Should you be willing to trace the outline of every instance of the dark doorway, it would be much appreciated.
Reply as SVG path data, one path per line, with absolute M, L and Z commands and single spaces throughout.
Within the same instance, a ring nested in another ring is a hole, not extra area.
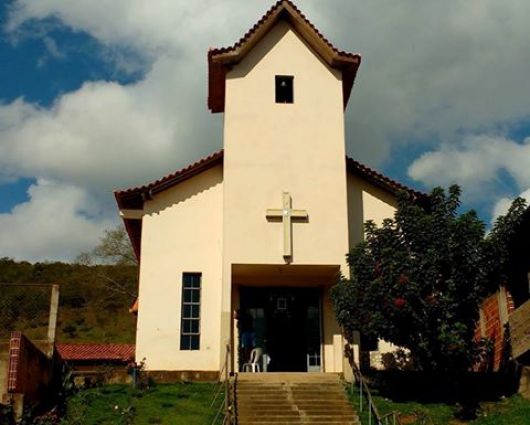
M 320 371 L 320 346 L 321 342 L 320 329 L 320 290 L 315 288 L 257 288 L 241 287 L 241 308 L 245 310 L 253 317 L 256 336 L 256 345 L 264 350 L 267 371 L 303 372 L 308 371 Z

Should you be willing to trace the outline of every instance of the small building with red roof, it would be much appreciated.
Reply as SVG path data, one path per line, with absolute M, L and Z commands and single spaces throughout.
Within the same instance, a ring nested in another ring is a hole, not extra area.
M 61 359 L 69 365 L 75 377 L 85 378 L 95 381 L 99 379 L 104 379 L 108 382 L 124 382 L 127 378 L 127 366 L 134 360 L 135 354 L 135 344 L 93 343 L 57 343 L 55 347 L 58 355 Z
M 416 198 L 425 196 L 398 183 L 346 156 L 344 117 L 345 108 L 353 101 L 352 91 L 361 62 L 360 55 L 341 51 L 330 43 L 290 0 L 280 0 L 232 47 L 211 49 L 207 54 L 209 78 L 207 105 L 211 112 L 224 114 L 224 149 L 158 180 L 139 187 L 115 192 L 117 203 L 140 264 L 139 302 L 133 309 L 138 315 L 136 358 L 145 359 L 146 370 L 207 373 L 220 372 L 227 358 L 230 371 L 239 370 L 253 348 L 261 349 L 260 369 L 270 371 L 325 372 L 348 373 L 348 363 L 343 354 L 345 341 L 332 312 L 329 290 L 339 274 L 350 275 L 345 256 L 352 247 L 363 240 L 363 225 L 368 219 L 380 223 L 395 212 L 397 192 L 403 191 Z

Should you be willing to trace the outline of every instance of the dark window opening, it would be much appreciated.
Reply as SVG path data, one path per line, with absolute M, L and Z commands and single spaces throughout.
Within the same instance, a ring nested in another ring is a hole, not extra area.
M 181 330 L 180 350 L 200 350 L 200 309 L 201 287 L 201 273 L 183 273 L 182 288 Z
M 275 77 L 276 89 L 276 103 L 293 103 L 294 99 L 294 91 L 293 84 L 294 76 L 282 76 L 278 75 Z
M 371 337 L 367 337 L 365 334 L 361 333 L 360 338 L 360 350 L 363 351 L 378 351 L 378 342 L 379 342 L 378 338 Z

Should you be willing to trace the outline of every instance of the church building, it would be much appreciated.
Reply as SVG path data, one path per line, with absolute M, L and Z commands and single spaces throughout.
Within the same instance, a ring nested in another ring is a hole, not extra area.
M 333 313 L 329 293 L 339 274 L 350 275 L 345 256 L 350 249 L 363 240 L 363 223 L 369 219 L 378 223 L 394 214 L 397 191 L 415 192 L 346 156 L 344 116 L 361 62 L 361 56 L 337 50 L 290 1 L 278 1 L 233 47 L 213 49 L 208 52 L 208 106 L 212 113 L 224 113 L 223 150 L 145 186 L 115 192 L 116 199 L 140 265 L 136 359 L 145 359 L 147 369 L 153 371 L 198 372 L 219 372 L 224 364 L 227 344 L 235 354 L 231 359 L 230 369 L 237 372 L 241 365 L 242 314 L 249 318 L 253 345 L 264 352 L 261 369 L 269 371 L 330 372 L 343 373 L 347 371 L 347 361 L 344 357 L 344 339 Z

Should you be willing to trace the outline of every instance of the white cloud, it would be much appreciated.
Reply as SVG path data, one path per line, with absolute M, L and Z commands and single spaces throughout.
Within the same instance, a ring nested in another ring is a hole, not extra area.
M 492 0 L 399 2 L 388 0 L 354 2 L 343 0 L 328 2 L 305 0 L 296 2 L 318 28 L 340 48 L 363 54 L 363 61 L 348 113 L 349 150 L 362 160 L 370 162 L 387 159 L 392 143 L 404 144 L 442 140 L 445 144 L 462 132 L 491 130 L 530 115 L 530 86 L 526 83 L 530 71 L 530 60 L 527 47 L 530 43 L 526 17 L 530 14 L 530 3 L 524 0 Z M 251 2 L 244 0 L 213 1 L 153 0 L 149 2 L 142 0 L 16 0 L 8 27 L 13 32 L 24 22 L 54 16 L 72 28 L 88 32 L 104 44 L 131 47 L 155 59 L 162 54 L 174 57 L 174 72 L 182 76 L 186 70 L 180 67 L 191 61 L 196 72 L 190 75 L 206 84 L 205 54 L 208 47 L 233 44 L 271 6 L 272 2 Z
M 207 84 L 206 53 L 210 46 L 219 47 L 234 44 L 273 2 L 185 0 L 14 0 L 6 27 L 11 34 L 46 33 L 39 25 L 52 16 L 74 30 L 88 33 L 100 42 L 110 61 L 119 71 L 132 72 L 148 69 L 143 78 L 135 84 L 128 85 L 106 82 L 87 83 L 78 90 L 59 97 L 51 108 L 39 108 L 20 99 L 8 105 L 0 105 L 0 182 L 23 176 L 50 179 L 89 193 L 109 215 L 116 212 L 109 190 L 144 183 L 172 171 L 221 147 L 221 116 L 211 116 L 206 108 Z M 527 18 L 530 14 L 530 2 L 523 0 L 459 0 L 408 2 L 389 0 L 351 2 L 346 0 L 333 1 L 299 0 L 297 4 L 322 33 L 341 49 L 363 54 L 363 61 L 346 116 L 349 153 L 371 165 L 390 159 L 391 149 L 399 149 L 408 144 L 420 144 L 423 150 L 435 150 L 422 156 L 410 168 L 411 176 L 428 184 L 443 184 L 453 178 L 471 187 L 494 183 L 500 169 L 508 170 L 522 190 L 529 186 L 528 141 L 521 145 L 504 138 L 483 135 L 498 134 L 521 119 L 530 117 L 530 62 Z M 140 68 L 123 53 L 130 51 L 140 56 Z
M 409 176 L 416 180 L 421 181 L 428 186 L 440 185 L 445 186 L 455 183 L 460 184 L 472 197 L 491 196 L 485 188 L 494 186 L 499 181 L 501 172 L 507 172 L 519 188 L 527 188 L 530 184 L 530 138 L 525 139 L 522 144 L 500 136 L 482 136 L 465 137 L 458 145 L 441 145 L 439 149 L 425 153 L 411 164 L 408 170 Z
M 512 198 L 502 197 L 504 198 L 499 199 L 494 206 L 492 211 L 492 215 L 491 224 L 493 224 L 499 216 L 504 215 L 507 213 L 514 199 Z M 530 188 L 522 192 L 518 196 L 524 199 L 528 202 L 530 202 Z
M 330 28 L 323 28 L 348 49 L 359 51 L 363 56 L 359 79 L 354 89 L 350 114 L 350 150 L 370 162 L 374 157 L 374 152 L 381 152 L 378 158 L 387 159 L 390 147 L 398 149 L 409 143 L 429 145 L 435 143 L 451 144 L 467 133 L 489 133 L 530 114 L 530 86 L 526 82 L 530 69 L 530 58 L 525 47 L 530 41 L 526 17 L 530 10 L 530 3 L 522 0 L 509 0 L 501 3 L 494 0 L 398 2 L 391 0 L 376 1 L 343 2 L 332 8 L 325 4 L 318 11 L 325 16 Z
M 530 202 L 530 144 L 530 137 L 519 143 L 504 137 L 496 136 L 474 136 L 463 139 L 458 146 L 442 146 L 437 150 L 425 153 L 411 164 L 408 170 L 409 176 L 416 180 L 421 181 L 428 186 L 447 186 L 454 183 L 459 184 L 464 189 L 463 196 L 464 200 L 481 202 L 486 205 L 492 205 L 490 221 L 492 225 L 498 217 L 505 214 L 516 196 L 521 196 Z M 514 182 L 510 185 L 502 180 L 507 176 Z
M 81 252 L 89 250 L 97 244 L 104 229 L 115 226 L 115 220 L 103 217 L 97 205 L 87 192 L 76 187 L 51 181 L 39 180 L 36 184 L 31 186 L 28 191 L 30 200 L 16 206 L 11 213 L 0 214 L 0 256 L 7 256 L 12 258 L 32 261 L 53 260 L 72 260 Z
M 248 18 L 257 20 L 269 5 L 268 1 L 258 4 L 241 0 L 222 2 L 207 0 L 186 1 L 182 0 L 154 0 L 147 2 L 143 0 L 79 0 L 66 2 L 62 0 L 16 0 L 11 9 L 11 16 L 7 26 L 8 31 L 15 31 L 24 23 L 33 19 L 40 20 L 51 17 L 57 18 L 75 30 L 86 31 L 103 43 L 135 47 L 147 53 L 154 54 L 171 50 L 176 52 L 189 51 L 198 47 L 204 53 L 207 47 L 204 43 L 208 40 L 216 42 L 223 40 L 227 43 L 235 42 L 230 35 L 240 37 L 250 23 Z
M 193 96 L 199 90 L 179 75 L 173 73 L 173 59 L 161 58 L 155 64 L 146 79 L 134 85 L 123 86 L 116 83 L 98 82 L 85 84 L 78 91 L 63 95 L 49 110 L 25 103 L 22 99 L 8 105 L 0 106 L 0 175 L 36 176 L 70 182 L 102 195 L 109 193 L 111 188 L 140 184 L 162 175 L 220 147 L 221 143 L 207 136 L 220 121 L 208 116 L 205 110 L 206 94 L 204 88 L 201 99 Z M 188 123 L 195 119 L 205 123 L 191 133 Z M 186 102 L 178 102 L 179 98 L 190 99 Z

